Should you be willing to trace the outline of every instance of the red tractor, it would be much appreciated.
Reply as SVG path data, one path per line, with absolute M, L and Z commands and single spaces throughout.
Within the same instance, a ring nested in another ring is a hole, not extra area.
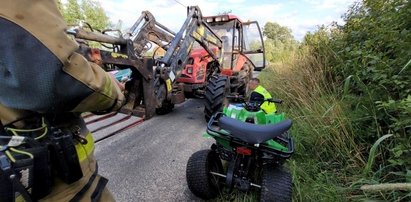
M 220 15 L 216 16 L 203 17 L 213 32 L 222 40 L 223 46 L 222 51 L 223 53 L 220 61 L 220 66 L 216 64 L 204 49 L 198 45 L 194 45 L 186 65 L 177 81 L 184 84 L 184 91 L 187 97 L 205 97 L 205 118 L 208 121 L 212 114 L 222 109 L 227 95 L 245 95 L 248 81 L 252 78 L 253 70 L 260 71 L 265 67 L 265 59 L 263 39 L 259 24 L 255 21 L 243 22 L 237 17 L 233 15 Z M 214 52 L 219 50 L 213 47 L 208 47 Z

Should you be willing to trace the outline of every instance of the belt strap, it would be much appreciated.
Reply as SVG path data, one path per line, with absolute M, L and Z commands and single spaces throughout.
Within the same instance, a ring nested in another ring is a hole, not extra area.
M 100 201 L 100 200 L 103 190 L 108 182 L 108 180 L 106 178 L 102 177 L 101 176 L 96 187 L 93 193 L 92 194 L 91 198 L 92 202 L 96 202 Z
M 98 166 L 96 162 L 96 166 L 95 170 L 92 175 L 89 179 L 88 181 L 83 187 L 70 201 L 71 202 L 75 202 L 79 201 L 88 190 L 92 184 L 97 175 L 98 171 Z

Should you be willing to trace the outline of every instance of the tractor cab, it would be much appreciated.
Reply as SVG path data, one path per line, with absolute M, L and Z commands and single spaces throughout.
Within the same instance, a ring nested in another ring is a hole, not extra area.
M 218 16 L 211 16 L 203 18 L 211 29 L 222 41 L 222 49 L 223 53 L 220 59 L 220 66 L 217 70 L 215 66 L 210 65 L 211 58 L 207 53 L 199 44 L 195 43 L 185 67 L 180 77 L 177 81 L 184 84 L 184 91 L 188 94 L 200 95 L 204 94 L 204 89 L 211 76 L 216 72 L 235 78 L 232 82 L 233 91 L 238 91 L 234 88 L 240 88 L 244 91 L 245 86 L 251 76 L 253 70 L 260 71 L 265 68 L 265 59 L 263 38 L 260 29 L 259 24 L 255 21 L 242 22 L 239 18 L 234 15 L 220 15 Z M 219 50 L 213 47 L 208 47 L 215 52 Z
M 204 18 L 213 31 L 219 36 L 223 43 L 223 56 L 222 69 L 229 69 L 235 71 L 240 71 L 244 63 L 247 62 L 252 65 L 254 70 L 262 70 L 265 66 L 265 60 L 263 38 L 258 24 L 256 21 L 248 22 L 242 22 L 239 18 L 234 15 L 224 15 L 220 16 L 213 16 Z

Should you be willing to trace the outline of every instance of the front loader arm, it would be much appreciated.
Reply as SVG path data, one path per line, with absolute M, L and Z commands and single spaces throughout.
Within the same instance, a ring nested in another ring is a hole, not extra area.
M 180 101 L 184 100 L 184 97 L 175 96 L 178 94 L 173 92 L 175 81 L 180 76 L 195 42 L 198 42 L 208 53 L 213 60 L 214 66 L 219 66 L 221 62 L 222 46 L 222 41 L 212 30 L 203 19 L 199 6 L 188 7 L 188 15 L 183 25 L 177 34 L 173 32 L 163 25 L 157 22 L 151 13 L 147 11 L 143 11 L 141 15 L 126 35 L 117 37 L 110 36 L 104 33 L 90 32 L 83 29 L 81 27 L 73 30 L 68 30 L 68 33 L 74 35 L 75 38 L 109 44 L 113 45 L 113 51 L 101 50 L 86 48 L 82 55 L 88 56 L 92 55 L 97 56 L 97 59 L 90 57 L 89 61 L 102 61 L 101 65 L 105 70 L 130 68 L 133 72 L 132 76 L 133 80 L 126 85 L 126 91 L 128 91 L 128 103 L 124 108 L 134 111 L 140 106 L 144 106 L 146 112 L 145 115 L 147 119 L 152 116 L 153 109 L 158 109 Z M 149 43 L 153 43 L 166 50 L 164 57 L 157 59 L 150 59 L 150 62 L 144 57 L 144 53 L 150 49 Z M 217 51 L 211 49 L 211 46 L 217 47 Z M 153 66 L 156 67 L 153 75 Z
M 152 14 L 148 11 L 143 11 L 141 15 L 138 19 L 134 24 L 126 35 L 126 37 L 131 39 L 133 41 L 134 47 L 136 53 L 140 53 L 140 55 L 147 50 L 146 45 L 150 42 L 152 42 L 164 49 L 167 50 L 169 45 L 174 38 L 176 34 L 165 26 L 157 22 Z
M 196 6 L 191 6 L 193 7 L 188 7 L 188 16 L 180 30 L 175 36 L 168 49 L 164 57 L 160 61 L 160 72 L 166 72 L 168 72 L 168 77 L 173 82 L 180 76 L 182 68 L 183 69 L 188 58 L 194 43 L 196 41 L 203 47 L 214 60 L 220 62 L 222 51 L 222 43 L 221 39 L 217 36 L 203 19 L 200 9 Z M 215 54 L 211 49 L 211 44 L 219 49 Z M 165 71 L 164 67 L 168 70 Z

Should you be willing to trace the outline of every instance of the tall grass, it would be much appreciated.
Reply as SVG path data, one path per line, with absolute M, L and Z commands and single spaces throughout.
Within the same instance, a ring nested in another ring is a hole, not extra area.
M 326 82 L 326 73 L 324 64 L 306 51 L 300 51 L 287 60 L 273 64 L 259 75 L 263 85 L 272 93 L 273 97 L 284 99 L 284 106 L 277 106 L 281 111 L 285 111 L 294 122 L 292 132 L 296 142 L 296 153 L 289 164 L 294 180 L 294 200 L 299 201 L 345 201 L 350 195 L 349 183 L 359 175 L 366 164 L 362 149 L 357 140 L 347 116 L 349 112 L 344 104 L 336 95 L 335 84 Z

